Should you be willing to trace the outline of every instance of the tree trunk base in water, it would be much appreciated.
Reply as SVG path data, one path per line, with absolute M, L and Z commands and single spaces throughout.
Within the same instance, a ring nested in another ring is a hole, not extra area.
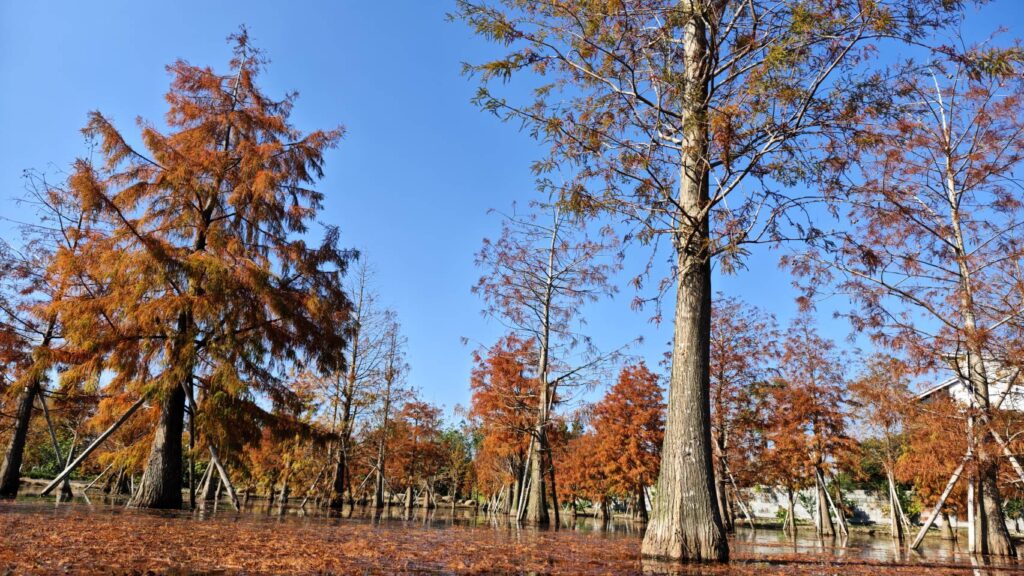
M 182 387 L 175 387 L 161 402 L 161 412 L 142 482 L 138 492 L 131 502 L 132 506 L 142 508 L 177 509 L 182 507 L 182 454 L 182 443 L 184 423 L 185 393 Z
M 4 455 L 3 461 L 0 465 L 0 499 L 15 499 L 20 488 L 20 471 L 33 408 L 33 403 L 38 390 L 38 384 L 32 383 L 25 387 L 20 396 L 13 432 Z
M 980 485 L 980 518 L 981 529 L 979 535 L 981 541 L 981 552 L 988 555 L 1006 557 L 1016 557 L 1016 550 L 1006 526 L 1005 519 L 1002 508 L 1002 500 L 998 490 L 996 477 L 997 473 L 995 466 L 991 466 L 983 476 Z

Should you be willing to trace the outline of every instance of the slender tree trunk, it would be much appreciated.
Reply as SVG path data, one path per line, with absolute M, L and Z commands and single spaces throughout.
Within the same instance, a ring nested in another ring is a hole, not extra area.
M 644 489 L 642 484 L 637 491 L 637 503 L 636 503 L 639 521 L 646 524 L 649 520 L 649 517 Z
M 517 473 L 515 481 L 511 487 L 508 513 L 513 515 L 518 513 L 522 487 L 521 474 Z
M 943 512 L 942 515 L 943 519 L 942 532 L 944 539 L 953 541 L 956 540 L 956 535 L 952 525 L 952 521 L 948 513 Z
M 998 461 L 992 448 L 992 436 L 988 431 L 992 414 L 990 403 L 989 384 L 983 345 L 984 326 L 979 326 L 976 311 L 969 248 L 964 238 L 961 209 L 962 191 L 957 187 L 954 162 L 950 155 L 953 149 L 951 130 L 944 120 L 942 126 L 946 147 L 944 183 L 950 210 L 950 223 L 959 275 L 959 293 L 964 335 L 966 339 L 968 379 L 973 389 L 973 408 L 977 409 L 983 431 L 972 438 L 977 441 L 978 483 L 978 529 L 975 550 L 987 554 L 1002 556 L 1016 556 L 1016 551 L 1006 526 L 1002 508 L 1002 502 L 997 485 Z M 953 361 L 958 372 L 963 371 L 958 358 Z M 975 434 L 974 430 L 969 430 L 969 434 Z
M 828 506 L 828 497 L 825 492 L 825 487 L 823 483 L 820 468 L 815 468 L 817 494 L 816 499 L 816 503 L 817 525 L 819 529 L 819 534 L 826 536 L 835 536 L 835 530 Z
M 726 470 L 724 458 L 721 451 L 724 449 L 722 440 L 718 438 L 719 454 L 716 460 L 715 480 L 716 496 L 716 502 L 723 524 L 724 529 L 728 532 L 733 532 L 735 528 L 733 523 L 728 500 Z
M 890 509 L 890 528 L 892 537 L 901 542 L 904 540 L 904 536 L 903 525 L 900 516 L 900 505 L 898 497 L 898 493 L 891 472 L 887 470 L 887 479 L 889 491 Z
M 333 479 L 330 501 L 330 507 L 333 509 L 339 509 L 343 507 L 345 498 L 344 496 L 349 483 L 348 474 L 348 464 L 347 459 L 348 447 L 342 431 L 342 437 L 339 441 L 339 450 L 335 473 Z
M 407 511 L 411 510 L 413 503 L 413 494 L 412 485 L 408 485 L 406 490 L 404 506 Z
M 423 485 L 423 489 L 424 499 L 422 507 L 425 511 L 434 507 L 431 501 L 431 496 L 432 490 L 431 485 L 431 481 L 425 479 Z
M 560 524 L 560 516 L 559 501 L 555 476 L 554 461 L 553 463 L 552 453 L 549 445 L 549 449 L 547 452 L 547 464 L 548 482 L 550 489 L 551 501 L 551 505 L 554 515 L 554 522 L 556 526 Z
M 838 534 L 848 538 L 849 531 L 844 512 L 841 507 L 842 501 L 842 495 L 841 488 L 836 482 L 836 497 L 832 498 L 831 494 L 828 489 L 824 476 L 822 476 L 822 484 L 825 488 L 825 493 L 830 509 L 835 516 L 834 520 L 838 528 Z
M 706 19 L 696 0 L 682 0 L 680 7 L 687 22 L 683 42 L 684 74 L 682 151 L 680 164 L 679 203 L 683 213 L 679 218 L 679 228 L 673 240 L 678 254 L 677 286 L 671 375 L 662 459 L 656 500 L 642 546 L 642 555 L 659 558 L 700 561 L 724 561 L 728 559 L 728 545 L 718 507 L 714 500 L 715 488 L 711 449 L 709 358 L 711 302 L 711 275 L 709 222 L 706 211 L 709 200 L 708 166 L 706 161 L 709 144 L 706 105 L 710 80 Z
M 788 518 L 790 529 L 792 534 L 796 534 L 795 500 L 793 488 L 791 487 L 787 487 Z
M 196 415 L 195 411 L 195 407 L 189 404 L 189 432 L 188 455 L 188 478 L 189 500 L 189 508 L 194 510 L 196 506 L 195 464 L 195 437 L 196 433 L 195 422 Z M 188 394 L 194 394 L 193 388 L 193 383 L 189 383 L 190 390 Z
M 286 472 L 283 482 L 278 503 L 278 514 L 283 515 L 286 511 L 290 495 L 290 491 L 288 474 Z
M 182 508 L 182 447 L 184 420 L 185 392 L 181 386 L 174 386 L 160 402 L 160 415 L 141 487 L 132 502 L 133 506 L 144 508 L 158 508 L 171 509 Z
M 39 384 L 36 380 L 25 385 L 19 400 L 13 431 L 4 456 L 3 462 L 0 466 L 0 499 L 15 499 L 20 487 L 20 473 L 33 407 L 34 400 L 39 390 Z
M 379 462 L 376 471 L 374 497 L 374 508 L 378 510 L 384 508 L 384 477 L 382 469 L 383 464 Z

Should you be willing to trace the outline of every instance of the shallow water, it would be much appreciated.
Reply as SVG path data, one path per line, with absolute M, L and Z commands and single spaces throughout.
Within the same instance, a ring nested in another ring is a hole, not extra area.
M 427 511 L 417 508 L 407 511 L 402 506 L 392 506 L 379 513 L 367 507 L 347 507 L 340 511 L 317 510 L 309 503 L 303 510 L 295 500 L 282 512 L 278 505 L 270 506 L 263 500 L 255 500 L 240 513 L 223 500 L 194 511 L 142 511 L 125 508 L 123 499 L 94 497 L 90 499 L 76 498 L 73 502 L 58 503 L 52 498 L 27 497 L 21 500 L 14 510 L 58 516 L 88 514 L 190 518 L 196 521 L 239 522 L 246 524 L 284 524 L 307 528 L 338 526 L 355 528 L 363 524 L 378 532 L 413 528 L 443 531 L 454 527 L 488 531 L 480 534 L 490 538 L 530 546 L 539 537 L 603 539 L 639 544 L 643 534 L 643 525 L 624 518 L 617 518 L 607 523 L 588 517 L 564 518 L 557 528 L 543 530 L 510 522 L 508 517 L 489 515 L 472 509 L 443 507 Z M 876 564 L 881 563 L 920 567 L 921 572 L 957 567 L 985 574 L 978 562 L 954 543 L 935 536 L 927 537 L 918 551 L 911 551 L 895 542 L 883 531 L 872 533 L 863 528 L 855 528 L 849 538 L 841 539 L 818 539 L 811 527 L 803 527 L 794 539 L 778 530 L 739 528 L 730 538 L 732 557 L 743 558 L 747 562 L 764 560 L 766 566 L 793 561 L 833 560 L 848 565 Z M 1024 569 L 1019 561 L 995 559 L 983 564 L 1001 571 Z M 643 572 L 673 571 L 658 565 L 644 562 Z M 802 558 L 806 560 L 784 560 L 788 558 Z

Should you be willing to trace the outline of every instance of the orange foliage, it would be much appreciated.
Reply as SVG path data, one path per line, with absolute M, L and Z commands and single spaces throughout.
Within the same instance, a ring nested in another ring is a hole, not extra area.
M 910 414 L 907 424 L 908 448 L 896 461 L 895 472 L 897 480 L 914 485 L 915 498 L 925 507 L 931 507 L 941 494 L 952 474 L 967 452 L 966 424 L 962 410 L 950 397 L 941 394 L 916 407 Z M 966 501 L 966 482 L 960 480 L 947 500 L 946 509 L 955 514 L 962 509 L 962 503 Z
M 475 367 L 472 372 L 470 385 L 472 393 L 469 416 L 475 420 L 482 439 L 475 462 L 478 481 L 482 490 L 495 492 L 521 475 L 529 445 L 529 431 L 535 423 L 537 382 L 531 371 L 535 368 L 536 349 L 533 340 L 522 340 L 514 334 L 509 334 L 484 353 L 474 353 Z
M 847 435 L 847 416 L 844 411 L 846 400 L 846 383 L 842 373 L 843 360 L 836 350 L 835 343 L 819 335 L 807 315 L 802 315 L 794 321 L 784 342 L 781 362 L 783 377 L 768 386 L 767 438 L 769 447 L 764 460 L 767 466 L 765 476 L 782 485 L 796 489 L 814 481 L 813 468 L 835 469 L 851 457 L 857 446 L 855 441 Z
M 389 480 L 394 489 L 398 490 L 432 482 L 442 469 L 444 462 L 441 440 L 441 409 L 422 401 L 413 400 L 405 403 L 398 412 L 394 424 L 393 436 L 389 449 L 390 459 L 388 464 Z
M 597 439 L 595 458 L 603 468 L 603 474 L 612 493 L 623 496 L 640 494 L 645 487 L 653 485 L 657 480 L 660 463 L 660 452 L 664 435 L 665 417 L 665 406 L 662 390 L 658 383 L 658 377 L 642 362 L 623 368 L 616 383 L 593 409 L 592 425 Z

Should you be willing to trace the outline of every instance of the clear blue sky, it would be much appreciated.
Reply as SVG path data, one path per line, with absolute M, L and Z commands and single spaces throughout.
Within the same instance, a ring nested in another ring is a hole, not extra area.
M 89 110 L 100 110 L 132 134 L 136 115 L 159 122 L 165 111 L 163 96 L 170 80 L 163 67 L 178 58 L 223 70 L 231 53 L 224 39 L 242 23 L 273 61 L 261 84 L 272 97 L 293 89 L 301 93 L 292 120 L 303 130 L 345 125 L 349 133 L 339 148 L 327 154 L 326 177 L 319 187 L 328 195 L 321 221 L 341 226 L 344 243 L 364 251 L 376 267 L 382 301 L 398 311 L 409 340 L 410 382 L 423 390 L 426 399 L 451 407 L 468 401 L 469 348 L 460 341 L 492 342 L 501 327 L 480 317 L 480 302 L 468 290 L 479 275 L 472 260 L 482 238 L 496 233 L 499 221 L 485 212 L 530 199 L 535 190 L 528 166 L 542 151 L 529 137 L 469 104 L 476 85 L 459 74 L 462 61 L 479 61 L 495 48 L 473 37 L 464 26 L 444 19 L 453 3 L 446 0 L 243 2 L 34 1 L 0 2 L 0 215 L 15 220 L 29 217 L 26 209 L 18 205 L 24 169 L 60 170 L 85 151 L 79 131 Z M 655 329 L 644 314 L 628 310 L 632 292 L 625 287 L 616 300 L 591 309 L 588 322 L 596 341 L 610 348 L 642 334 L 647 342 L 636 351 L 656 365 L 670 336 L 667 325 Z M 717 280 L 716 288 L 775 312 L 784 326 L 795 310 L 788 276 L 776 268 L 776 255 L 763 250 L 750 260 L 750 270 Z M 1024 1 L 1000 0 L 967 20 L 968 35 L 984 37 L 1001 24 L 1018 36 L 1024 19 Z M 821 315 L 826 332 L 839 340 L 847 335 L 845 324 L 830 320 L 826 309 Z M 9 236 L 11 223 L 0 221 L 0 235 Z

